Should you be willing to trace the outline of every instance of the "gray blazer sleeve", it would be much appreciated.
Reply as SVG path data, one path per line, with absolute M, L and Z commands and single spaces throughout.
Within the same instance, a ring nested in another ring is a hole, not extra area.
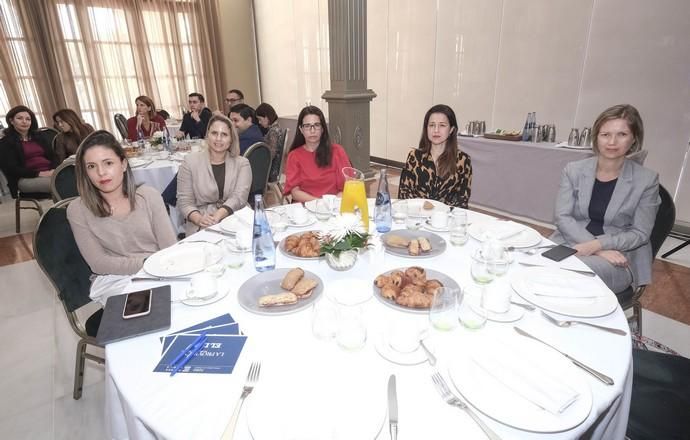
M 242 156 L 239 156 L 226 160 L 226 164 L 232 163 L 232 166 L 227 166 L 224 193 L 225 200 L 224 204 L 231 208 L 233 211 L 237 211 L 246 205 L 252 181 L 252 173 L 249 160 Z
M 187 157 L 182 163 L 179 169 L 177 178 L 178 182 L 177 193 L 177 207 L 186 220 L 191 212 L 199 209 L 196 204 L 196 199 L 194 194 L 193 181 L 193 172 Z
M 580 185 L 579 172 L 575 163 L 568 163 L 562 173 L 560 184 L 555 205 L 555 223 L 558 230 L 567 243 L 572 245 L 592 240 L 597 238 L 586 229 L 587 224 L 583 220 L 588 220 L 588 214 L 580 212 L 580 209 L 577 203 L 579 199 L 579 194 L 581 190 Z

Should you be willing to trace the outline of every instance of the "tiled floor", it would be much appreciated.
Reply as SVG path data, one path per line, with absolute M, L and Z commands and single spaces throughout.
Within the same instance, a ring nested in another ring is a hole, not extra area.
M 20 236 L 0 238 L 0 303 L 0 347 L 4 347 L 0 362 L 3 373 L 0 377 L 0 388 L 3 397 L 0 401 L 0 439 L 105 439 L 104 416 L 104 367 L 87 361 L 83 396 L 78 402 L 72 399 L 74 360 L 77 339 L 70 328 L 61 305 L 57 300 L 51 285 L 32 258 L 30 232 Z M 690 356 L 690 326 L 645 309 L 643 315 L 644 334 L 669 346 L 685 356 Z M 675 289 L 677 304 L 669 304 L 667 309 L 671 311 L 686 308 L 690 317 L 690 281 L 682 283 L 678 279 L 679 267 L 682 279 L 687 280 L 683 271 L 690 271 L 690 246 L 669 258 L 674 264 L 666 266 L 658 260 L 655 264 L 655 278 L 668 277 L 663 289 Z M 0 236 L 14 234 L 14 205 L 6 201 L 0 205 Z M 22 231 L 32 231 L 37 221 L 36 213 L 31 212 L 24 215 Z M 663 246 L 661 253 L 681 242 L 671 237 Z M 391 192 L 397 194 L 397 175 L 390 176 Z M 369 189 L 369 193 L 377 191 L 373 183 Z M 652 297 L 650 301 L 654 303 L 661 301 Z

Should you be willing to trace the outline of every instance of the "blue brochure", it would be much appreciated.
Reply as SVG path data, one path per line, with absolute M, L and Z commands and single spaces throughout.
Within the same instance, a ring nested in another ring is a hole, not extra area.
M 164 337 L 163 340 L 163 348 L 162 352 L 164 353 L 177 336 L 185 335 L 186 336 L 199 336 L 205 331 L 208 336 L 238 335 L 242 335 L 239 329 L 239 323 L 229 323 L 211 327 L 206 327 L 201 329 L 184 332 L 174 333 Z
M 198 373 L 231 374 L 248 337 L 241 335 L 209 335 L 204 347 L 177 373 Z M 155 367 L 154 372 L 163 372 L 170 373 L 174 369 L 170 365 L 171 361 L 192 342 L 196 339 L 198 335 L 189 335 L 184 334 L 171 336 L 172 340 L 157 366 Z

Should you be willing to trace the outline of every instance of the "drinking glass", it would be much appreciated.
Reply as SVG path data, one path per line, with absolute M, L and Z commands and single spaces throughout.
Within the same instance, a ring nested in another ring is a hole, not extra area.
M 331 340 L 336 335 L 336 327 L 337 317 L 335 307 L 331 300 L 324 298 L 314 303 L 312 310 L 312 323 L 311 321 L 312 334 L 318 339 L 325 341 Z
M 481 250 L 477 250 L 472 256 L 471 267 L 471 275 L 473 279 L 477 284 L 484 285 L 494 281 L 495 275 L 492 271 L 493 260 L 486 257 L 482 254 Z
M 357 350 L 363 348 L 366 342 L 367 336 L 367 328 L 363 309 L 361 305 L 353 304 L 347 304 L 339 302 L 336 309 L 336 320 L 337 324 L 336 337 L 336 341 L 341 348 L 348 350 Z
M 461 290 L 446 287 L 442 287 L 437 289 L 434 293 L 431 306 L 429 312 L 429 319 L 434 328 L 444 331 L 452 330 L 456 328 L 458 324 L 458 296 L 461 292 Z
M 407 201 L 398 201 L 392 205 L 392 209 L 393 213 L 392 216 L 395 222 L 399 224 L 404 222 L 407 217 Z
M 457 246 L 461 246 L 468 242 L 467 219 L 467 213 L 463 210 L 455 209 L 452 213 L 449 226 L 450 230 L 450 243 Z
M 473 330 L 481 328 L 484 326 L 487 320 L 487 312 L 481 305 L 481 300 L 482 296 L 472 295 L 466 290 L 461 294 L 459 302 L 459 310 L 458 314 L 459 320 L 465 328 Z
M 369 231 L 369 219 L 368 206 L 364 178 L 364 174 L 360 171 L 351 167 L 346 167 L 342 169 L 345 180 L 340 209 L 340 213 L 355 213 L 355 209 L 359 209 L 361 216 L 361 220 L 363 224 L 365 231 Z
M 237 251 L 237 246 L 234 239 L 224 239 L 223 242 L 223 247 L 225 251 L 225 260 L 229 268 L 237 269 L 243 266 L 245 258 L 245 253 Z

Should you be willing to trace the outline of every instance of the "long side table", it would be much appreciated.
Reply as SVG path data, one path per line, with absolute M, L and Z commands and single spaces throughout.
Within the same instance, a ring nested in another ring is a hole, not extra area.
M 553 224 L 555 201 L 563 168 L 569 162 L 592 156 L 592 150 L 575 150 L 555 147 L 550 143 L 515 142 L 480 138 L 457 137 L 461 150 L 470 155 L 473 169 L 471 203 Z

